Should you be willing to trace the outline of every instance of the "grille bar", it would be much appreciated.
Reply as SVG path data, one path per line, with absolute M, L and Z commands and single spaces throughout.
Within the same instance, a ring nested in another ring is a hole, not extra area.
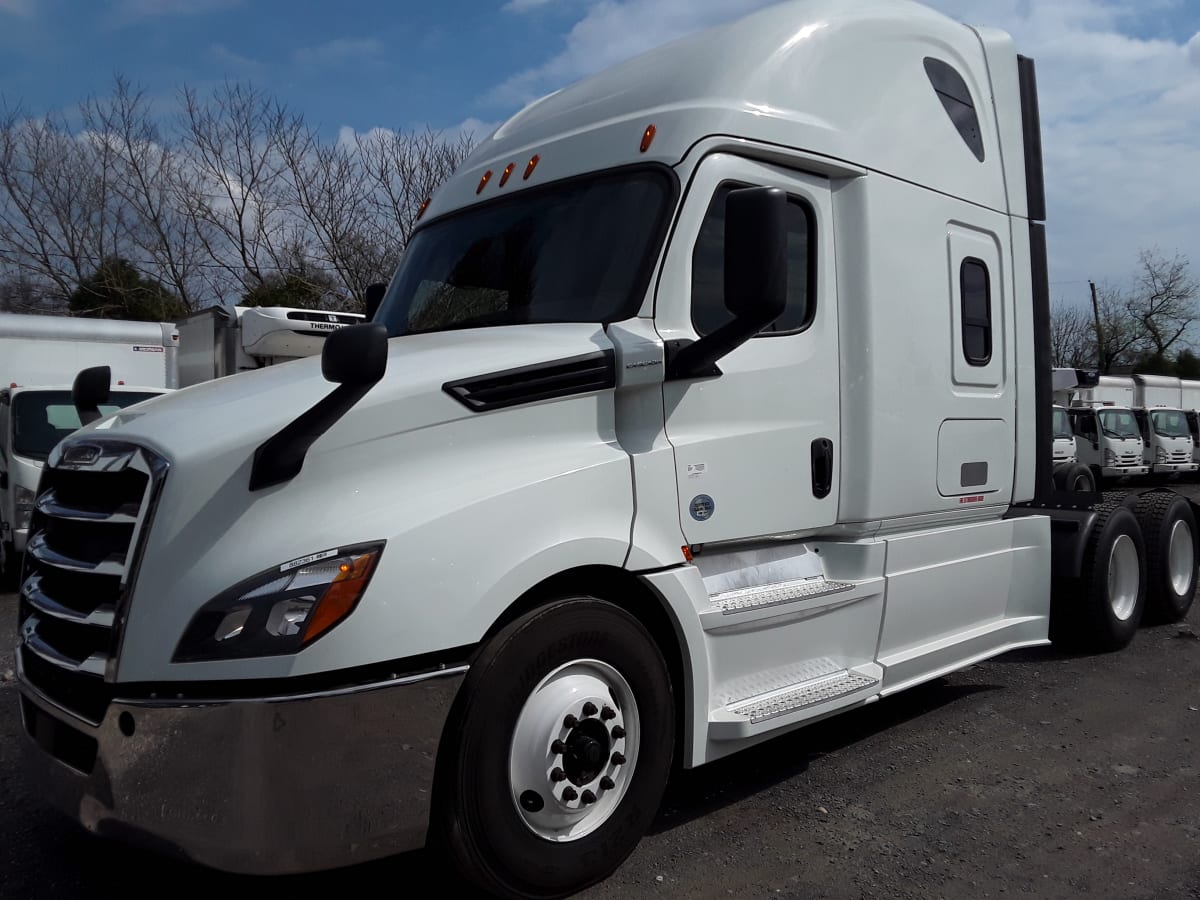
M 127 442 L 104 440 L 89 436 L 62 441 L 48 458 L 35 502 L 27 551 L 26 576 L 20 592 L 20 636 L 29 682 L 72 714 L 96 723 L 102 718 L 111 692 L 107 683 L 114 680 L 120 649 L 121 629 L 153 509 L 168 467 L 166 461 L 147 449 Z

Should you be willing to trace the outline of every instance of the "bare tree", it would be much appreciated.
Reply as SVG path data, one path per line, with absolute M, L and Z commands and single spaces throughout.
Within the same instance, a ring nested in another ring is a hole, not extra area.
M 1159 358 L 1166 358 L 1168 351 L 1184 338 L 1189 328 L 1198 319 L 1196 302 L 1200 286 L 1190 273 L 1188 258 L 1178 254 L 1171 259 L 1164 258 L 1155 250 L 1143 249 L 1139 254 L 1139 272 L 1133 289 L 1125 298 L 1125 308 L 1128 316 L 1138 327 L 1144 352 Z
M 200 175 L 183 197 L 212 264 L 221 267 L 247 287 L 264 281 L 267 275 L 282 268 L 282 255 L 290 233 L 288 210 L 287 158 L 306 137 L 303 120 L 274 99 L 250 86 L 226 83 L 216 89 L 209 101 L 202 101 L 193 89 L 185 88 L 182 93 L 184 136 L 192 164 Z
M 396 258 L 406 245 L 415 226 L 421 205 L 458 167 L 474 147 L 474 136 L 465 134 L 446 140 L 439 132 L 427 130 L 420 133 L 388 132 L 373 132 L 356 136 L 355 140 L 371 189 L 368 199 L 375 213 L 377 225 L 387 237 Z
M 59 117 L 28 119 L 18 109 L 0 113 L 0 256 L 8 268 L 33 281 L 49 283 L 63 299 L 105 258 L 117 254 L 127 246 L 129 235 L 128 212 L 113 190 L 117 156 L 108 141 L 73 135 Z
M 163 280 L 188 309 L 219 299 L 211 279 L 205 276 L 205 229 L 209 227 L 205 220 L 189 214 L 189 200 L 197 191 L 197 179 L 185 157 L 162 136 L 143 92 L 133 89 L 127 80 L 117 75 L 112 95 L 104 99 L 89 98 L 81 107 L 84 124 L 95 140 L 106 144 L 115 152 L 115 168 L 111 189 L 131 216 L 128 239 L 133 251 L 127 255 L 145 276 Z
M 1051 309 L 1050 328 L 1051 350 L 1054 366 L 1068 368 L 1088 368 L 1096 363 L 1095 327 L 1092 318 L 1084 310 L 1059 302 Z

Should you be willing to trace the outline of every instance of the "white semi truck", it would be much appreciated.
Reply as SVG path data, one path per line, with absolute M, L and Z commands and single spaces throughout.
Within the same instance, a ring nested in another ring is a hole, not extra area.
M 321 311 L 282 307 L 219 307 L 204 308 L 178 321 L 180 338 L 180 386 L 184 387 L 239 372 L 249 371 L 291 360 L 320 354 L 325 338 L 335 330 L 349 324 L 358 324 L 365 321 L 363 314 Z
M 1196 582 L 1196 519 L 1191 504 L 1169 489 L 1109 494 L 1055 491 L 1052 477 L 1051 374 L 1040 137 L 1034 67 L 999 30 L 969 27 L 905 0 L 796 0 L 661 48 L 533 103 L 498 129 L 433 197 L 372 322 L 332 333 L 321 356 L 199 385 L 89 426 L 57 447 L 43 476 L 20 606 L 19 683 L 30 770 L 50 800 L 96 832 L 139 841 L 223 870 L 268 873 L 320 870 L 431 843 L 461 874 L 500 897 L 560 897 L 605 877 L 630 853 L 652 820 L 673 764 L 698 767 L 817 719 L 858 707 L 1008 650 L 1056 641 L 1102 650 L 1130 642 L 1145 611 L 1176 620 L 1188 612 Z
M 0 313 L 0 581 L 13 581 L 24 549 L 43 462 L 57 442 L 80 426 L 80 420 L 71 400 L 71 382 L 82 368 L 108 364 L 116 385 L 103 408 L 111 412 L 148 398 L 177 385 L 178 333 L 171 323 L 133 322 Z

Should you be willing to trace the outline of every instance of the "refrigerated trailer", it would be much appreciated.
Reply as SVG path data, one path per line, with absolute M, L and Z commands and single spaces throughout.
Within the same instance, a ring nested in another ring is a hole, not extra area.
M 110 365 L 116 387 L 105 407 L 110 411 L 148 398 L 177 385 L 178 332 L 171 323 L 133 322 L 4 313 L 0 314 L 0 581 L 12 581 L 25 548 L 33 503 L 42 466 L 53 445 L 81 425 L 70 399 L 70 383 L 81 369 L 98 365 Z
M 1052 394 L 1041 155 L 1034 66 L 1001 31 L 970 27 L 903 0 L 796 0 L 660 48 L 529 105 L 478 147 L 429 202 L 372 322 L 335 331 L 316 357 L 210 382 L 155 401 L 143 415 L 80 431 L 54 451 L 40 488 L 61 502 L 34 514 L 46 553 L 31 557 L 20 603 L 19 683 L 30 769 L 52 801 L 92 828 L 234 872 L 296 872 L 345 865 L 430 842 L 453 870 L 501 897 L 561 897 L 605 877 L 630 853 L 653 818 L 673 763 L 698 767 L 823 717 L 861 706 L 1011 649 L 1049 643 L 1115 650 L 1133 639 L 1145 609 L 1168 619 L 1186 615 L 1196 583 L 1196 520 L 1191 504 L 1173 491 L 1057 492 L 1052 481 Z M 133 522 L 74 522 L 74 503 L 99 490 Z M 53 618 L 54 604 L 99 611 L 90 628 Z M 67 548 L 84 571 L 51 586 Z
M 320 354 L 325 338 L 334 331 L 346 325 L 365 322 L 363 314 L 324 311 L 281 307 L 231 307 L 217 306 L 200 310 L 180 320 L 177 325 L 181 337 L 180 364 L 180 386 L 188 386 L 239 372 L 249 371 L 291 360 Z

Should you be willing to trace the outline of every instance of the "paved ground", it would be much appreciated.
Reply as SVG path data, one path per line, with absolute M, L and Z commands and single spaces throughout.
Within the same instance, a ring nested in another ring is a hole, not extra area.
M 710 767 L 676 776 L 654 830 L 615 877 L 581 896 L 598 900 L 621 897 L 964 898 L 999 897 L 1200 898 L 1200 605 L 1185 624 L 1142 629 L 1131 648 L 1113 655 L 1068 657 L 1049 650 L 1025 651 L 991 661 L 856 712 L 826 721 Z M 226 877 L 90 838 L 52 814 L 27 790 L 15 761 L 21 726 L 11 680 L 0 685 L 0 897 L 96 898 L 139 893 L 145 888 L 178 897 L 275 893 L 374 893 L 382 879 L 395 897 L 463 896 L 422 852 L 340 873 L 270 881 Z M 12 666 L 13 598 L 1 596 L 0 679 Z

